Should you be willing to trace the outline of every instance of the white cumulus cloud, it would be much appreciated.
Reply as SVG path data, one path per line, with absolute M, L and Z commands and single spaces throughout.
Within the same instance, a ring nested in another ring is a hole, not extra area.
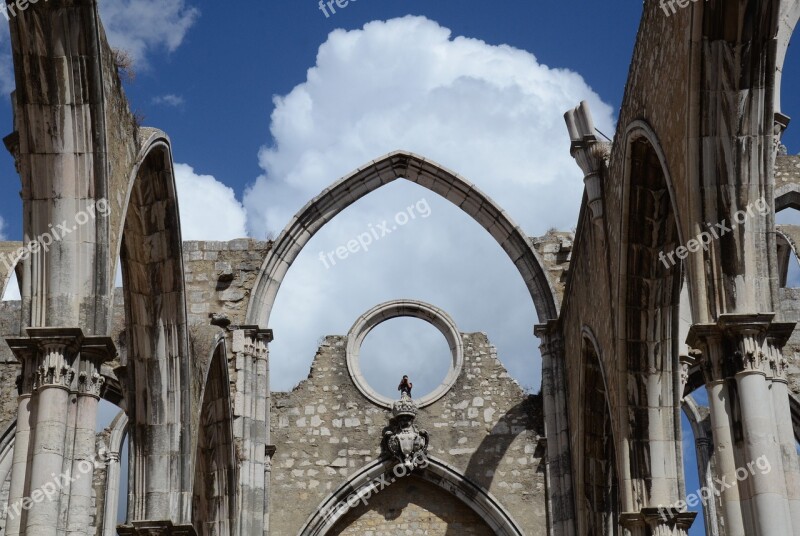
M 251 236 L 279 232 L 299 208 L 342 175 L 387 152 L 403 148 L 424 155 L 468 178 L 498 203 L 531 235 L 543 234 L 549 227 L 574 228 L 583 190 L 582 175 L 569 153 L 569 141 L 563 113 L 587 99 L 599 130 L 614 132 L 612 111 L 573 70 L 543 66 L 530 52 L 465 37 L 453 37 L 448 29 L 424 17 L 409 17 L 368 23 L 360 30 L 332 32 L 319 49 L 316 62 L 305 79 L 286 95 L 275 97 L 270 129 L 274 140 L 258 154 L 263 173 L 244 193 Z M 390 298 L 426 299 L 452 314 L 462 331 L 486 331 L 504 363 L 521 382 L 537 390 L 540 379 L 537 343 L 531 334 L 537 318 L 520 275 L 493 239 L 464 213 L 432 192 L 399 180 L 351 206 L 313 238 L 285 278 L 269 323 L 276 337 L 270 348 L 273 388 L 286 389 L 306 375 L 320 335 L 346 334 L 352 322 L 367 309 Z M 431 218 L 415 220 L 361 252 L 326 268 L 321 259 L 373 225 L 378 225 L 423 198 L 431 205 Z M 380 358 L 389 372 L 394 349 L 389 349 Z M 393 390 L 399 379 L 392 377 L 376 388 Z M 423 368 L 407 372 L 418 377 L 427 373 Z
M 185 102 L 184 97 L 172 94 L 167 94 L 160 96 L 154 97 L 152 100 L 153 104 L 170 106 L 173 107 L 178 107 L 182 106 Z
M 174 52 L 182 43 L 187 33 L 201 14 L 198 9 L 187 4 L 186 0 L 102 0 L 100 4 L 101 18 L 108 38 L 111 45 L 128 51 L 139 67 L 147 67 L 147 56 L 152 53 L 161 51 Z
M 213 176 L 196 174 L 192 167 L 186 164 L 176 163 L 174 167 L 179 206 L 183 240 L 224 240 L 247 237 L 245 226 L 246 212 L 231 188 L 216 180 Z
M 162 51 L 173 52 L 180 46 L 189 30 L 201 14 L 198 9 L 187 4 L 186 0 L 101 0 L 99 4 L 102 23 L 111 46 L 123 49 L 128 52 L 138 68 L 146 69 L 148 65 L 147 56 Z M 0 87 L 0 93 L 8 93 L 14 90 L 15 84 L 8 23 L 0 17 Z

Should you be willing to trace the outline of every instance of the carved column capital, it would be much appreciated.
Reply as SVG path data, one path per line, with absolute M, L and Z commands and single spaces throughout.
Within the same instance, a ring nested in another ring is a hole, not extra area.
M 534 335 L 540 339 L 540 350 L 543 356 L 547 356 L 556 358 L 563 353 L 563 340 L 559 324 L 557 320 L 551 320 L 544 324 L 538 324 L 534 326 Z
M 135 521 L 128 525 L 121 525 L 117 527 L 119 536 L 197 536 L 196 531 L 192 525 L 174 525 L 170 520 L 164 521 Z
M 599 225 L 604 213 L 602 195 L 602 181 L 607 172 L 611 149 L 611 143 L 598 141 L 595 135 L 596 131 L 587 101 L 583 101 L 579 106 L 565 113 L 565 119 L 572 143 L 570 152 L 578 165 L 584 173 L 584 182 L 586 187 L 588 203 L 592 213 L 593 222 Z
M 229 330 L 233 333 L 233 340 L 232 349 L 234 353 L 247 355 L 256 359 L 267 359 L 267 346 L 274 338 L 272 329 L 266 329 L 256 325 L 243 325 L 241 326 L 230 326 Z
M 649 528 L 652 534 L 671 534 L 685 536 L 692 525 L 697 515 L 697 512 L 684 512 L 672 507 L 664 507 L 660 508 L 644 508 L 638 512 L 630 512 L 620 514 L 619 524 L 626 529 L 635 533 L 635 529 Z
M 116 356 L 116 350 L 111 339 L 107 337 L 85 337 L 80 328 L 27 328 L 28 337 L 11 338 L 6 340 L 15 356 L 23 365 L 23 370 L 17 382 L 20 395 L 28 395 L 37 390 L 52 387 L 70 390 L 74 389 L 81 393 L 86 392 L 98 397 L 103 383 L 99 370 L 102 363 Z
M 724 380 L 743 373 L 756 373 L 771 376 L 777 375 L 783 366 L 777 348 L 783 345 L 793 329 L 793 324 L 773 322 L 774 313 L 756 313 L 752 314 L 722 314 L 716 323 L 692 325 L 686 342 L 693 348 L 698 348 L 703 354 L 703 367 L 707 383 Z
M 112 339 L 108 337 L 86 337 L 81 346 L 77 390 L 78 394 L 92 396 L 96 398 L 100 398 L 105 381 L 100 372 L 103 364 L 112 360 L 117 356 L 117 351 Z
M 22 383 L 24 389 L 30 387 L 31 392 L 41 389 L 51 387 L 69 389 L 75 376 L 73 365 L 80 349 L 80 345 L 84 337 L 81 328 L 27 328 L 28 337 L 9 340 L 9 345 L 17 358 L 23 363 L 23 370 L 30 374 L 30 378 L 23 378 Z
M 766 334 L 766 352 L 768 357 L 770 370 L 769 374 L 773 380 L 788 383 L 787 375 L 789 363 L 783 353 L 783 349 L 788 341 L 794 330 L 796 322 L 773 322 L 770 326 Z

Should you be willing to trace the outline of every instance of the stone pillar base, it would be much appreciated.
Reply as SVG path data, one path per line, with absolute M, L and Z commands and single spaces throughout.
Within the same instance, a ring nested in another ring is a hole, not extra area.
M 170 520 L 165 521 L 135 521 L 130 525 L 121 525 L 117 527 L 118 536 L 197 536 L 195 529 L 192 525 L 174 525 Z

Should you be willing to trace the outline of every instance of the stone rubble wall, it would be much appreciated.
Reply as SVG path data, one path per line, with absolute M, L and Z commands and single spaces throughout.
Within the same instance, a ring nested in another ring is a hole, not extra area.
M 16 336 L 20 333 L 21 305 L 19 301 L 0 302 L 0 342 L 0 433 L 4 432 L 16 419 L 16 414 L 18 406 L 18 394 L 15 380 L 21 371 L 21 366 L 13 355 L 5 341 L 5 336 Z
M 258 241 L 250 239 L 237 239 L 228 242 L 210 241 L 204 242 L 198 241 L 184 242 L 184 257 L 186 280 L 187 306 L 190 324 L 209 324 L 209 314 L 225 315 L 234 326 L 244 324 L 249 297 L 265 256 L 272 246 L 271 242 Z
M 431 434 L 429 454 L 454 467 L 472 481 L 490 491 L 529 536 L 546 535 L 545 492 L 543 450 L 536 445 L 543 432 L 541 397 L 526 396 L 521 387 L 507 374 L 485 334 L 464 334 L 465 364 L 455 385 L 441 400 L 420 410 L 416 423 Z M 297 534 L 308 518 L 327 497 L 351 475 L 380 456 L 380 440 L 383 427 L 388 424 L 389 412 L 375 405 L 362 396 L 350 379 L 345 356 L 346 337 L 329 335 L 318 349 L 308 378 L 289 393 L 272 393 L 271 435 L 277 450 L 272 462 L 271 483 L 270 525 L 273 534 Z M 363 520 L 366 525 L 378 521 L 374 511 Z M 423 514 L 408 512 L 410 520 Z M 375 511 L 386 515 L 381 506 Z M 393 504 L 395 499 L 387 499 L 387 504 Z M 401 529 L 394 525 L 395 535 Z M 376 535 L 385 533 L 385 526 Z
M 776 159 L 774 171 L 776 197 L 783 192 L 792 187 L 800 187 L 800 155 L 779 155 Z
M 531 239 L 532 244 L 543 260 L 545 272 L 552 283 L 556 293 L 556 300 L 559 305 L 563 301 L 565 286 L 572 252 L 574 237 L 573 233 L 567 232 L 550 230 L 543 236 Z

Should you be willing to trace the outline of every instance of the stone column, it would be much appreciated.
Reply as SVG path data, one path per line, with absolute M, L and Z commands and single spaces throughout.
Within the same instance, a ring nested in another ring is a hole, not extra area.
M 27 470 L 30 460 L 29 454 L 31 430 L 30 421 L 35 412 L 35 406 L 32 399 L 36 351 L 28 339 L 8 339 L 7 342 L 13 353 L 22 364 L 22 370 L 18 380 L 19 397 L 16 428 L 11 473 L 5 535 L 10 536 L 16 536 L 20 534 L 21 523 L 24 512 L 21 507 L 21 502 L 26 495 Z
M 690 345 L 703 345 L 715 444 L 717 452 L 718 479 L 721 483 L 727 536 L 769 536 L 775 534 L 793 534 L 786 479 L 778 432 L 784 426 L 791 426 L 791 419 L 782 413 L 780 401 L 776 404 L 768 376 L 772 374 L 770 361 L 776 359 L 775 337 L 787 330 L 782 324 L 772 324 L 774 313 L 721 315 L 717 323 L 692 326 Z M 780 390 L 780 382 L 772 384 Z
M 557 322 L 552 321 L 547 324 L 535 326 L 534 334 L 541 339 L 540 347 L 543 365 L 542 374 L 542 389 L 545 420 L 545 434 L 547 438 L 547 483 L 553 536 L 572 536 L 575 531 L 575 514 L 573 494 L 569 429 L 566 399 L 566 390 L 563 341 Z
M 800 534 L 800 462 L 797 454 L 790 406 L 788 381 L 786 375 L 788 363 L 782 353 L 783 348 L 794 330 L 795 323 L 773 323 L 767 334 L 767 357 L 771 374 L 772 407 L 775 417 L 775 431 L 780 450 L 784 476 L 786 484 L 791 521 L 795 534 Z
M 709 490 L 715 489 L 710 454 L 712 452 L 713 442 L 710 437 L 699 437 L 695 439 L 695 446 L 697 461 L 699 480 L 702 486 Z M 704 517 L 706 532 L 706 536 L 719 536 L 716 496 L 712 496 L 704 502 Z
M 92 513 L 91 497 L 95 450 L 96 410 L 102 384 L 99 368 L 102 362 L 116 355 L 111 339 L 103 337 L 85 337 L 79 328 L 27 328 L 28 337 L 8 340 L 9 344 L 16 357 L 24 363 L 21 384 L 21 398 L 18 433 L 22 432 L 20 448 L 15 450 L 16 465 L 13 470 L 10 509 L 12 534 L 88 536 L 92 531 L 91 522 Z M 19 505 L 19 516 L 14 508 L 15 503 Z
M 265 491 L 264 512 L 265 510 L 264 519 L 264 536 L 269 536 L 270 518 L 269 500 L 270 494 L 271 475 L 272 465 L 272 460 L 277 449 L 276 445 L 266 445 L 265 460 Z
M 701 350 L 704 358 L 703 365 L 708 395 L 710 415 L 716 460 L 717 478 L 724 482 L 735 481 L 736 461 L 736 450 L 730 417 L 734 414 L 731 399 L 731 394 L 725 372 L 723 372 L 724 357 L 722 334 L 715 324 L 693 325 L 688 336 L 688 345 Z M 728 487 L 717 485 L 713 489 L 720 491 L 722 507 L 725 524 L 726 536 L 746 536 L 744 515 L 739 486 Z
M 64 471 L 64 456 L 70 388 L 75 376 L 74 366 L 83 336 L 81 329 L 31 328 L 26 331 L 37 344 L 35 385 L 36 413 L 32 421 L 32 454 L 29 485 L 31 504 L 24 525 L 24 534 L 35 534 L 39 536 L 55 536 L 59 534 L 58 525 L 60 507 L 59 494 L 65 484 Z M 36 492 L 46 492 L 55 491 L 54 497 L 33 497 Z
M 763 350 L 764 337 L 774 314 L 757 315 L 721 315 L 720 324 L 739 349 L 734 355 L 737 370 L 735 378 L 739 391 L 739 407 L 746 454 L 746 467 L 764 457 L 773 469 L 768 472 L 748 471 L 750 484 L 746 489 L 752 490 L 752 505 L 755 533 L 764 536 L 775 534 L 793 534 L 788 502 L 788 494 L 783 473 L 782 457 L 775 433 L 775 416 L 772 410 L 770 387 L 767 381 L 768 361 Z M 737 472 L 743 470 L 738 466 Z
M 94 513 L 92 506 L 93 474 L 96 460 L 95 443 L 98 404 L 104 380 L 99 372 L 102 364 L 116 356 L 116 352 L 113 342 L 110 338 L 93 337 L 85 339 L 82 347 L 78 366 L 75 435 L 73 454 L 70 473 L 73 479 L 69 499 L 69 507 L 67 511 L 67 536 L 89 536 L 92 518 Z
M 273 340 L 272 331 L 254 326 L 230 326 L 233 333 L 232 351 L 235 356 L 236 384 L 234 403 L 234 421 L 233 430 L 234 436 L 241 446 L 241 458 L 239 476 L 239 534 L 262 534 L 264 530 L 267 497 L 265 484 L 266 448 L 268 444 L 269 421 L 268 343 Z
M 117 516 L 119 501 L 120 471 L 120 452 L 108 451 L 106 455 L 106 495 L 104 507 L 102 536 L 116 536 Z

